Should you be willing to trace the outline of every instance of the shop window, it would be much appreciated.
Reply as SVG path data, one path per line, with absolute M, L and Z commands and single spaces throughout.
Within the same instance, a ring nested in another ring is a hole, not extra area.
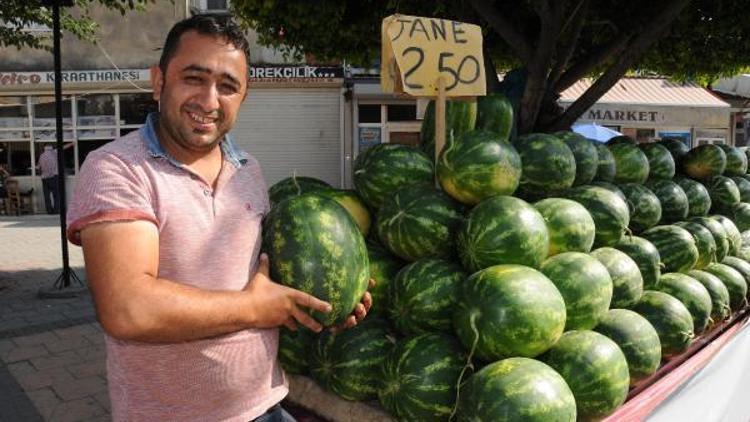
M 92 139 L 109 138 L 117 136 L 117 120 L 115 108 L 114 96 L 107 94 L 81 96 L 76 98 L 77 111 L 78 139 Z
M 644 143 L 651 142 L 655 137 L 655 130 L 653 129 L 637 129 L 636 132 L 636 142 L 640 143 Z
M 11 176 L 19 176 L 30 175 L 32 174 L 30 150 L 30 142 L 0 142 L 0 164 L 4 164 Z
M 55 97 L 51 96 L 41 96 L 39 97 L 33 97 L 33 131 L 35 140 L 52 141 L 56 140 L 56 116 Z M 73 131 L 67 129 L 72 127 L 72 97 L 63 98 L 62 110 L 64 134 L 63 135 L 65 140 L 74 140 Z
M 411 146 L 416 147 L 420 145 L 419 132 L 389 132 L 389 142 L 393 144 L 398 144 Z
M 358 109 L 359 123 L 382 123 L 381 108 L 381 104 L 359 104 Z
M 389 122 L 400 121 L 413 121 L 417 120 L 416 116 L 417 112 L 417 108 L 415 104 L 409 105 L 387 105 L 387 118 Z
M 78 143 L 78 158 L 79 166 L 83 164 L 85 160 L 89 153 L 112 141 L 114 139 L 107 139 L 105 140 L 90 140 L 82 141 Z
M 0 97 L 0 140 L 14 141 L 19 140 L 30 140 L 30 134 L 28 130 L 29 124 L 28 108 L 26 102 L 26 97 Z
M 146 118 L 150 112 L 156 112 L 158 109 L 158 104 L 152 97 L 152 93 L 133 93 L 131 94 L 119 94 L 120 108 L 120 121 L 121 125 L 134 125 L 139 126 L 146 122 Z

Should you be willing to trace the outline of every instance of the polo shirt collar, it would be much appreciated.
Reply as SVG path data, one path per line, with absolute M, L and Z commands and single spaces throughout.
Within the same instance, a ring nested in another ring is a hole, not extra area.
M 153 112 L 148 114 L 146 122 L 140 129 L 140 133 L 145 141 L 149 154 L 154 157 L 167 159 L 170 163 L 178 167 L 184 166 L 166 151 L 160 143 L 157 136 L 155 127 L 158 120 L 158 112 Z M 238 169 L 247 162 L 247 154 L 243 151 L 238 149 L 234 141 L 230 135 L 226 134 L 220 144 L 224 157 Z

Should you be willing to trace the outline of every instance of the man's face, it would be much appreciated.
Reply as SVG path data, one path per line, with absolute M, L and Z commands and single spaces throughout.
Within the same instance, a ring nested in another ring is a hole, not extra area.
M 153 96 L 160 104 L 160 126 L 166 131 L 166 135 L 179 147 L 194 152 L 210 151 L 233 126 L 238 111 L 247 93 L 247 66 L 245 53 L 223 39 L 200 34 L 194 31 L 188 31 L 181 36 L 178 47 L 167 66 L 165 74 L 158 67 L 152 68 Z

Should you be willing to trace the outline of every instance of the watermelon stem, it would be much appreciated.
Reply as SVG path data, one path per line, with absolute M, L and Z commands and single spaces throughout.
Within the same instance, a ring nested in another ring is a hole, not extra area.
M 456 398 L 453 409 L 449 417 L 449 421 L 453 419 L 457 411 L 459 404 L 461 384 L 462 384 L 462 380 L 467 369 L 471 369 L 473 371 L 474 367 L 472 361 L 479 339 L 479 333 L 476 324 L 476 319 L 479 314 L 476 310 L 471 313 L 469 318 L 470 326 L 474 335 L 474 338 L 470 352 L 468 356 L 466 365 L 463 367 L 456 384 Z

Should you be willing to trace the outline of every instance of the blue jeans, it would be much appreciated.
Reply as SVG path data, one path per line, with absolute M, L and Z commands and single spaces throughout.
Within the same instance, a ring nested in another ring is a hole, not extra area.
M 60 203 L 58 185 L 58 176 L 53 176 L 51 177 L 42 179 L 44 200 L 45 208 L 47 214 L 55 214 L 59 213 L 59 207 Z
M 277 404 L 272 407 L 264 414 L 250 422 L 296 422 L 296 419 L 282 408 L 281 404 Z

